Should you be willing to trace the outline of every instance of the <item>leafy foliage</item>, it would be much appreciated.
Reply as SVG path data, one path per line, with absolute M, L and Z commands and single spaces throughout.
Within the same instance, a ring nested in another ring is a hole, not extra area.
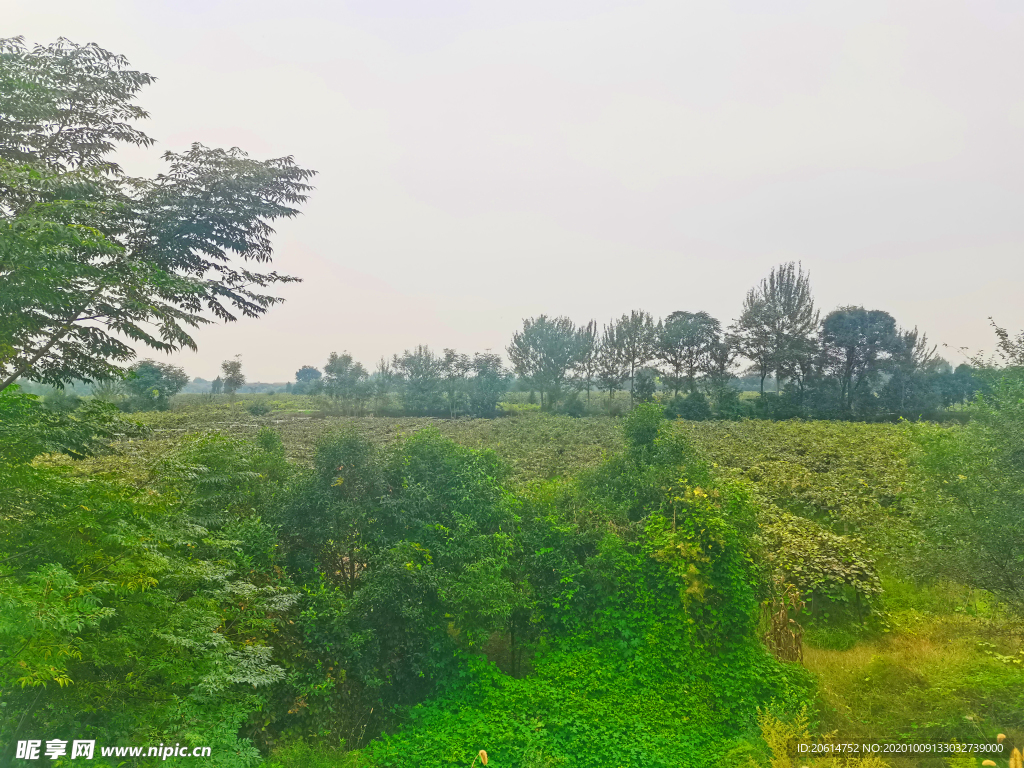
M 298 598 L 273 567 L 273 549 L 260 551 L 254 544 L 267 533 L 257 514 L 273 477 L 249 469 L 273 467 L 281 446 L 261 437 L 262 447 L 209 439 L 185 450 L 162 467 L 167 493 L 139 489 L 96 477 L 84 481 L 60 471 L 22 464 L 1 466 L 0 615 L 0 692 L 8 706 L 0 714 L 0 732 L 8 744 L 26 732 L 75 733 L 116 745 L 176 740 L 210 745 L 224 765 L 253 765 L 259 754 L 240 729 L 266 702 L 266 691 L 285 677 L 267 644 Z
M 272 259 L 271 222 L 296 215 L 310 188 L 306 183 L 313 173 L 297 166 L 290 157 L 257 162 L 238 149 L 210 149 L 196 143 L 186 153 L 164 153 L 170 170 L 153 180 L 128 178 L 108 157 L 120 142 L 146 147 L 153 141 L 131 124 L 147 114 L 133 102 L 141 88 L 152 81 L 151 75 L 127 69 L 127 61 L 94 45 L 80 46 L 65 40 L 29 49 L 19 37 L 0 41 L 0 285 L 0 390 L 22 377 L 59 386 L 72 380 L 107 380 L 121 375 L 139 343 L 164 352 L 195 346 L 189 331 L 216 318 L 258 317 L 280 299 L 257 291 L 295 278 L 234 265 L 231 258 L 266 263 Z
M 430 764 L 453 765 L 467 762 L 482 744 L 495 764 L 604 765 L 705 765 L 731 746 L 736 722 L 752 722 L 755 705 L 773 697 L 792 706 L 799 700 L 804 680 L 783 670 L 751 637 L 755 590 L 747 546 L 753 512 L 749 495 L 732 485 L 718 489 L 685 443 L 658 435 L 658 410 L 641 407 L 630 418 L 628 451 L 573 483 L 545 487 L 522 507 L 521 538 L 535 605 L 538 652 L 531 661 L 532 675 L 522 678 L 508 676 L 478 660 L 467 659 L 461 676 L 447 686 L 440 698 L 412 709 L 408 724 L 396 735 L 370 744 L 361 754 L 372 765 Z
M 971 409 L 974 419 L 966 426 L 943 430 L 919 428 L 913 433 L 923 449 L 920 464 L 932 501 L 921 523 L 931 544 L 937 547 L 940 557 L 922 557 L 922 567 L 933 574 L 938 573 L 993 592 L 1021 609 L 1024 605 L 1024 560 L 1021 555 L 1020 512 L 1024 498 L 1024 374 L 1020 367 L 989 371 L 989 392 L 978 399 Z
M 188 376 L 182 368 L 165 363 L 158 363 L 151 360 L 144 360 L 131 367 L 124 383 L 124 388 L 129 397 L 122 407 L 127 410 L 166 410 L 169 406 L 170 398 L 180 392 L 189 381 Z

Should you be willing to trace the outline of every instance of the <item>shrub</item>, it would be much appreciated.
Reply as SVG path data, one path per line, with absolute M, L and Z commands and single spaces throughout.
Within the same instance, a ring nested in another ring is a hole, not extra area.
M 642 370 L 637 374 L 633 392 L 634 401 L 638 403 L 650 402 L 654 397 L 656 390 L 655 374 L 649 370 Z
M 711 419 L 713 414 L 710 404 L 704 394 L 699 392 L 694 392 L 684 397 L 677 396 L 670 400 L 665 409 L 665 415 L 670 418 L 678 418 L 693 421 L 705 421 Z
M 624 432 L 628 443 L 635 449 L 648 449 L 653 447 L 664 418 L 661 406 L 651 403 L 643 403 L 634 407 L 625 419 Z
M 626 408 L 622 401 L 617 400 L 602 398 L 604 404 L 603 407 L 607 415 L 614 417 L 622 416 L 626 412 Z
M 250 402 L 245 405 L 245 409 L 252 415 L 257 417 L 269 414 L 273 410 L 273 406 L 270 403 L 263 399 L 259 399 Z
M 560 413 L 575 418 L 582 418 L 586 413 L 586 405 L 579 397 L 578 393 L 572 393 L 564 403 L 560 404 L 557 410 Z
M 716 419 L 736 420 L 751 415 L 751 409 L 741 401 L 739 391 L 727 386 L 720 388 L 713 393 L 714 415 Z

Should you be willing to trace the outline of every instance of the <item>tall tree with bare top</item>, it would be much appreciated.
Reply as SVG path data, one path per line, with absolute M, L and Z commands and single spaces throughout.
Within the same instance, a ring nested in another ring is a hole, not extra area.
M 796 262 L 789 262 L 772 269 L 769 275 L 747 293 L 739 319 L 732 328 L 732 339 L 741 354 L 753 363 L 753 368 L 760 378 L 762 396 L 764 392 L 764 381 L 769 374 L 775 374 L 777 391 L 784 379 L 793 380 L 802 391 L 808 372 L 807 361 L 815 356 L 816 348 L 816 336 L 820 321 L 810 288 L 809 275 Z

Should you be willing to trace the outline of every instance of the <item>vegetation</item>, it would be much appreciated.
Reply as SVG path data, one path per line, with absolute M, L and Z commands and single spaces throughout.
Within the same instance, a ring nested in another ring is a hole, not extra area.
M 290 279 L 232 264 L 270 261 L 270 221 L 295 214 L 310 174 L 286 159 L 265 162 L 196 145 L 155 180 L 129 179 L 107 159 L 116 142 L 151 143 L 128 122 L 145 116 L 132 99 L 151 78 L 97 47 L 60 43 L 30 50 L 16 38 L 0 43 L 0 309 L 0 750 L 0 764 L 11 764 L 17 742 L 43 734 L 121 746 L 179 743 L 211 747 L 210 764 L 229 766 L 351 765 L 643 766 L 790 765 L 792 740 L 909 739 L 924 741 L 1024 744 L 1024 652 L 1019 631 L 1024 595 L 1019 518 L 1024 477 L 1024 340 L 996 327 L 1001 358 L 952 372 L 938 363 L 923 334 L 900 328 L 886 312 L 846 306 L 819 318 L 803 268 L 782 264 L 748 294 L 740 317 L 728 331 L 707 313 L 674 312 L 661 321 L 638 309 L 603 327 L 544 316 L 526 320 L 507 349 L 516 381 L 499 356 L 415 347 L 368 370 L 346 352 L 296 372 L 298 394 L 238 396 L 245 379 L 239 357 L 224 362 L 210 394 L 179 395 L 188 378 L 179 367 L 147 360 L 128 366 L 139 344 L 166 351 L 193 344 L 187 330 L 214 317 L 261 314 L 278 299 L 249 291 Z M 969 765 L 974 757 L 843 758 L 846 765 Z M 749 361 L 760 385 L 757 400 L 743 400 L 731 385 L 737 354 Z M 932 414 L 957 402 L 965 423 L 854 423 Z M 58 387 L 41 397 L 14 383 L 25 380 Z M 74 383 L 96 385 L 84 398 Z
M 131 367 L 121 389 L 125 397 L 123 407 L 127 410 L 166 410 L 170 404 L 170 399 L 184 388 L 188 381 L 188 376 L 182 368 L 165 363 L 158 363 L 151 360 L 144 360 Z M 116 399 L 116 380 L 107 384 L 108 398 Z
M 154 78 L 129 68 L 126 60 L 94 45 L 82 46 L 63 40 L 49 46 L 27 47 L 19 37 L 0 41 L 0 88 L 4 118 L 0 141 L 0 214 L 2 221 L 0 276 L 0 391 L 23 377 L 60 386 L 73 379 L 92 381 L 119 377 L 138 343 L 163 352 L 196 347 L 188 331 L 215 318 L 258 317 L 279 300 L 259 290 L 296 278 L 235 265 L 231 258 L 264 264 L 272 259 L 272 221 L 295 216 L 310 187 L 305 183 L 314 173 L 297 166 L 290 157 L 257 162 L 238 149 L 223 151 L 195 144 L 186 153 L 164 153 L 170 171 L 152 180 L 128 177 L 110 157 L 118 143 L 146 147 L 154 142 L 131 123 L 148 116 L 134 101 L 139 91 Z

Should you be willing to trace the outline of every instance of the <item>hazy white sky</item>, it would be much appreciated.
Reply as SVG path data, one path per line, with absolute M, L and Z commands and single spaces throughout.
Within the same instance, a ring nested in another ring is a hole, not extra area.
M 823 311 L 851 303 L 884 310 L 949 347 L 993 348 L 987 316 L 1015 330 L 1024 327 L 1024 5 L 1017 0 L 801 2 L 789 0 L 691 2 L 372 0 L 350 2 L 163 0 L 4 0 L 0 36 L 24 35 L 28 42 L 96 42 L 160 78 L 140 99 L 153 117 L 140 127 L 160 142 L 152 150 L 122 153 L 128 171 L 158 173 L 160 153 L 199 141 L 211 146 L 238 146 L 259 157 L 287 155 L 320 172 L 303 215 L 278 227 L 276 268 L 305 279 L 280 291 L 288 300 L 261 319 L 211 327 L 198 332 L 199 352 L 173 356 L 192 375 L 213 378 L 221 360 L 241 352 L 249 380 L 286 381 L 302 364 L 322 365 L 330 352 L 347 350 L 367 365 L 420 343 L 466 351 L 502 350 L 523 317 L 543 313 L 604 321 L 638 307 L 661 317 L 675 310 L 706 310 L 727 324 L 737 315 L 745 292 L 781 261 L 802 260 Z

